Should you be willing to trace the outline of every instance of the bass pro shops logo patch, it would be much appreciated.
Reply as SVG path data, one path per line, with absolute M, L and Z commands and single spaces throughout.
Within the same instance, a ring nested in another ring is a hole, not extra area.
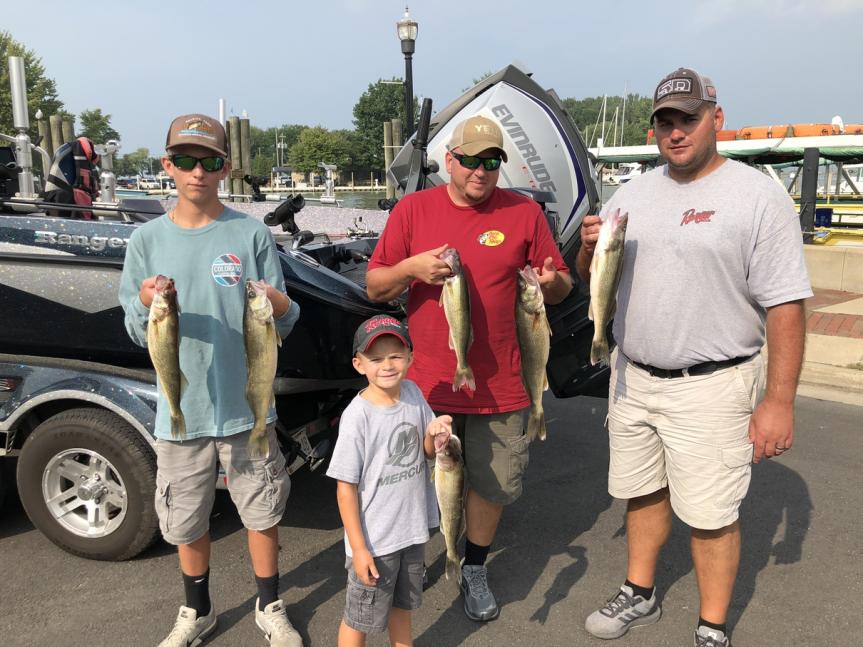
M 216 283 L 221 286 L 230 287 L 238 284 L 242 277 L 243 269 L 241 261 L 238 257 L 232 254 L 223 254 L 214 260 L 211 267 L 211 274 Z
M 489 230 L 479 235 L 477 239 L 480 245 L 492 247 L 501 245 L 505 239 L 505 235 L 501 232 L 497 230 Z

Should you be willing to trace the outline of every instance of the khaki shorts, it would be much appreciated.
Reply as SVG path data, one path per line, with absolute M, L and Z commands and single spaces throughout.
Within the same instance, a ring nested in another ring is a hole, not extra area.
M 412 611 L 420 607 L 422 599 L 422 584 L 424 565 L 424 544 L 416 544 L 387 555 L 375 557 L 374 561 L 379 575 L 377 586 L 371 587 L 360 582 L 353 567 L 351 557 L 346 558 L 348 574 L 344 620 L 347 625 L 363 633 L 382 632 L 387 629 L 390 609 L 395 608 Z
M 450 414 L 453 418 L 453 432 L 461 439 L 464 450 L 466 483 L 468 488 L 472 489 L 484 499 L 498 505 L 508 505 L 517 500 L 522 493 L 522 483 L 529 459 L 529 440 L 525 431 L 525 409 L 517 411 L 491 414 Z
M 763 390 L 765 373 L 761 354 L 749 361 L 706 375 L 666 379 L 653 376 L 631 363 L 616 349 L 612 358 L 608 422 L 610 454 L 608 493 L 617 498 L 629 499 L 649 494 L 668 486 L 671 505 L 677 516 L 691 527 L 706 530 L 725 527 L 737 520 L 739 507 L 749 488 L 753 448 L 748 438 L 749 420 Z
M 250 431 L 219 438 L 199 438 L 182 441 L 156 440 L 157 468 L 155 505 L 163 536 L 168 543 L 175 545 L 188 544 L 202 537 L 209 530 L 209 519 L 214 500 L 218 461 L 225 471 L 228 490 L 246 528 L 261 531 L 277 525 L 283 515 L 290 489 L 290 480 L 285 467 L 285 460 L 278 445 L 273 424 L 268 429 L 270 451 L 267 457 L 250 458 L 247 449 Z

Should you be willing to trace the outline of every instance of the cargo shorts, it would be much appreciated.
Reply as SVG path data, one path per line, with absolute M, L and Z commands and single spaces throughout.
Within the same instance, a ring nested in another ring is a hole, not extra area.
M 667 486 L 673 512 L 691 528 L 710 530 L 726 527 L 738 519 L 740 506 L 750 485 L 753 447 L 748 438 L 749 419 L 763 392 L 765 373 L 762 357 L 758 355 L 746 362 L 705 375 L 665 378 L 655 377 L 630 362 L 616 349 L 612 355 L 608 424 L 610 457 L 608 491 L 614 498 L 629 499 L 650 494 Z
M 218 462 L 222 464 L 226 477 L 226 485 L 246 529 L 262 531 L 277 525 L 283 515 L 290 489 L 290 479 L 287 472 L 285 459 L 279 448 L 274 425 L 269 425 L 267 431 L 269 439 L 269 453 L 266 457 L 252 458 L 248 453 L 249 431 L 218 438 L 210 437 L 173 441 L 157 439 L 156 446 L 157 465 L 155 506 L 164 540 L 173 545 L 189 544 L 202 537 L 209 530 L 209 520 L 214 501 Z
M 485 414 L 471 414 L 436 412 L 436 415 L 451 415 L 453 419 L 453 431 L 461 440 L 464 453 L 466 482 L 468 487 L 489 502 L 499 505 L 508 505 L 516 501 L 522 494 L 522 483 L 529 459 L 529 441 L 525 427 L 525 409 L 512 412 Z
M 367 586 L 358 579 L 349 556 L 346 560 L 346 568 L 348 572 L 344 621 L 350 627 L 363 633 L 382 632 L 387 629 L 390 609 L 395 608 L 412 611 L 421 607 L 425 544 L 415 544 L 390 554 L 373 558 L 379 577 L 376 586 Z

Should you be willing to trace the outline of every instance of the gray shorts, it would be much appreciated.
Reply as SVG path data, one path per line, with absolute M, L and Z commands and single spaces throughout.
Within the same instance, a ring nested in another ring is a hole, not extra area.
M 274 426 L 268 426 L 270 452 L 265 458 L 249 458 L 247 447 L 250 431 L 219 438 L 199 438 L 181 441 L 156 440 L 157 467 L 155 505 L 164 539 L 172 545 L 188 544 L 202 537 L 209 530 L 209 519 L 214 500 L 218 461 L 225 471 L 228 490 L 245 527 L 254 530 L 265 530 L 277 525 L 283 515 L 290 489 L 290 480 L 285 467 L 285 459 L 278 446 Z
M 453 432 L 461 439 L 464 450 L 467 486 L 489 502 L 500 505 L 509 505 L 522 495 L 522 482 L 529 460 L 529 440 L 525 430 L 525 409 L 512 412 L 489 414 L 450 414 L 453 418 Z M 447 412 L 436 412 L 437 416 Z
M 373 587 L 367 586 L 358 580 L 350 556 L 345 560 L 348 573 L 344 621 L 350 627 L 363 633 L 382 632 L 387 629 L 390 609 L 395 608 L 412 611 L 420 607 L 422 599 L 422 586 L 424 554 L 424 544 L 416 544 L 387 555 L 373 558 L 379 574 L 377 585 Z

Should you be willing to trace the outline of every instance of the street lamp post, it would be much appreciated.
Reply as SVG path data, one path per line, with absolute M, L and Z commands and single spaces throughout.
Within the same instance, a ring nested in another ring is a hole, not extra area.
M 418 23 L 410 18 L 408 7 L 406 6 L 403 18 L 397 22 L 397 30 L 405 60 L 405 115 L 406 133 L 414 133 L 412 72 L 412 56 L 415 50 L 415 43 L 418 31 Z

